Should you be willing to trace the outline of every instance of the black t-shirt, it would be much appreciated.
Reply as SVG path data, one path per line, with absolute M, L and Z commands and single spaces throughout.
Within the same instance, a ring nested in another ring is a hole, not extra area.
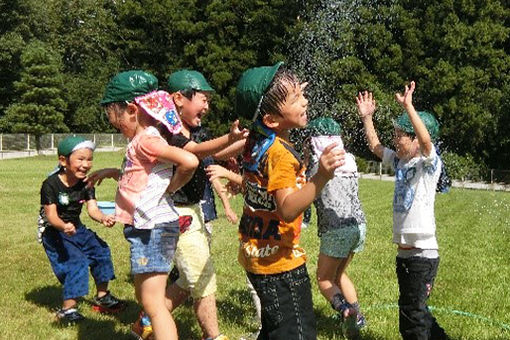
M 208 180 L 203 161 L 201 159 L 192 179 L 172 196 L 175 204 L 182 205 L 190 205 L 199 203 L 203 196 L 205 187 Z M 187 138 L 181 133 L 172 136 L 168 141 L 170 145 L 182 148 L 191 141 L 199 143 L 210 139 L 210 135 L 206 128 L 198 127 L 191 131 L 191 138 Z
M 65 222 L 71 222 L 77 227 L 81 224 L 80 217 L 83 204 L 85 202 L 95 198 L 95 188 L 86 188 L 86 183 L 82 180 L 73 186 L 68 188 L 60 179 L 57 172 L 47 178 L 43 183 L 40 191 L 41 197 L 41 216 L 43 216 L 46 221 L 47 219 L 44 213 L 44 205 L 56 204 L 58 216 Z

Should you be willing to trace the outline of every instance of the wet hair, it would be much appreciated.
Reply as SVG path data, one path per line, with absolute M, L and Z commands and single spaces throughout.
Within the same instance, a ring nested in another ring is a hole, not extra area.
M 107 113 L 111 111 L 113 111 L 117 117 L 118 116 L 122 114 L 121 113 L 125 111 L 128 105 L 128 102 L 112 102 L 104 105 L 103 106 L 105 113 Z
M 198 90 L 192 89 L 185 89 L 183 90 L 177 91 L 180 93 L 186 98 L 189 100 L 192 100 L 194 96 L 198 93 L 202 93 L 207 96 L 208 96 L 209 100 L 210 92 Z
M 186 89 L 178 91 L 185 97 L 189 100 L 193 100 L 192 99 L 199 91 L 192 89 Z
M 264 95 L 260 105 L 260 112 L 261 116 L 268 114 L 276 114 L 281 115 L 281 108 L 288 96 L 290 87 L 295 88 L 299 86 L 300 82 L 297 76 L 289 70 L 283 67 L 281 67 L 276 73 L 267 90 Z

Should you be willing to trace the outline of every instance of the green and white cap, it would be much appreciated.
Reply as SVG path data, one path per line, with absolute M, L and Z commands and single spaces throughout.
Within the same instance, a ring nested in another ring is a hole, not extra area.
M 242 117 L 254 121 L 257 117 L 260 111 L 260 106 L 263 98 L 278 69 L 283 65 L 283 62 L 279 62 L 272 66 L 266 66 L 251 68 L 247 70 L 242 74 L 240 79 L 236 88 L 235 107 L 236 113 L 238 117 Z
M 333 136 L 340 136 L 342 131 L 341 125 L 331 117 L 318 117 L 309 122 L 306 128 L 308 135 L 312 137 L 329 135 Z
M 418 111 L 418 115 L 424 124 L 432 140 L 436 140 L 439 136 L 439 123 L 435 117 L 430 113 L 426 111 Z M 415 135 L 415 132 L 413 126 L 407 113 L 405 112 L 395 119 L 394 119 L 393 123 L 394 127 L 398 128 L 406 133 Z
M 190 90 L 200 91 L 207 92 L 214 92 L 214 89 L 210 85 L 205 78 L 202 73 L 192 70 L 183 69 L 170 74 L 167 83 L 169 92 L 174 93 L 179 91 Z
M 103 98 L 99 104 L 104 105 L 115 102 L 131 102 L 137 97 L 149 93 L 158 89 L 158 81 L 156 77 L 150 73 L 142 70 L 132 70 L 128 71 L 122 72 L 113 77 L 107 85 L 105 91 Z
M 79 136 L 69 136 L 59 142 L 57 150 L 58 156 L 63 156 L 67 157 L 75 151 L 83 148 L 87 148 L 93 151 L 95 150 L 95 144 L 91 141 Z

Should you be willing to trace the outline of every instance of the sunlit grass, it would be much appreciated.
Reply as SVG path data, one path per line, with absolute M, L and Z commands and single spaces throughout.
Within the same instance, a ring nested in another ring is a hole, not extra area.
M 43 249 L 36 241 L 36 219 L 39 206 L 39 188 L 45 176 L 56 164 L 56 156 L 12 160 L 0 160 L 0 251 L 2 256 L 0 285 L 2 308 L 0 312 L 0 339 L 129 339 L 130 324 L 136 317 L 138 310 L 129 273 L 129 256 L 128 243 L 123 238 L 120 225 L 107 229 L 93 222 L 84 214 L 83 221 L 98 233 L 111 246 L 117 278 L 111 284 L 112 292 L 129 302 L 127 310 L 118 316 L 100 315 L 92 312 L 86 300 L 79 307 L 88 319 L 75 327 L 61 328 L 54 324 L 54 312 L 61 304 L 61 288 L 53 274 Z M 436 213 L 441 260 L 440 268 L 430 302 L 436 317 L 453 339 L 510 339 L 510 230 L 510 193 L 453 189 L 451 193 L 437 196 Z M 368 221 L 367 239 L 364 251 L 355 258 L 348 271 L 358 289 L 361 304 L 368 321 L 368 327 L 362 333 L 364 339 L 398 339 L 398 319 L 396 306 L 398 291 L 394 269 L 395 248 L 391 243 L 391 207 L 393 183 L 373 180 L 361 180 L 361 198 Z M 237 263 L 237 228 L 227 222 L 218 200 L 219 219 L 214 225 L 213 254 L 217 271 L 218 290 L 217 297 L 221 331 L 233 340 L 256 329 L 253 321 L 254 311 L 246 286 L 244 272 Z M 318 323 L 319 339 L 342 339 L 338 322 L 333 319 L 333 311 L 318 292 L 317 285 L 313 282 L 314 306 Z M 201 335 L 190 304 L 179 308 L 174 314 L 181 339 L 200 339 Z M 314 213 L 311 227 L 303 231 L 302 244 L 308 253 L 308 270 L 314 282 L 318 248 Z M 95 168 L 119 166 L 123 155 L 119 153 L 95 153 Z M 106 180 L 97 190 L 98 200 L 114 200 L 116 182 Z M 241 212 L 242 200 L 238 197 L 232 202 L 237 212 Z M 92 297 L 95 288 L 91 282 L 88 300 Z

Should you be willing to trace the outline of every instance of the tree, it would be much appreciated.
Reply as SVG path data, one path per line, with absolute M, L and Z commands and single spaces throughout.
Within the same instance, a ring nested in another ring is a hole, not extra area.
M 9 132 L 34 134 L 36 138 L 36 148 L 40 150 L 40 136 L 45 133 L 56 132 L 67 132 L 68 128 L 64 123 L 64 113 L 66 109 L 66 103 L 63 98 L 63 84 L 61 70 L 60 56 L 47 45 L 39 41 L 33 41 L 27 45 L 21 56 L 21 80 L 14 83 L 14 87 L 19 94 L 19 99 L 8 107 L 5 115 L 0 122 L 3 130 Z

